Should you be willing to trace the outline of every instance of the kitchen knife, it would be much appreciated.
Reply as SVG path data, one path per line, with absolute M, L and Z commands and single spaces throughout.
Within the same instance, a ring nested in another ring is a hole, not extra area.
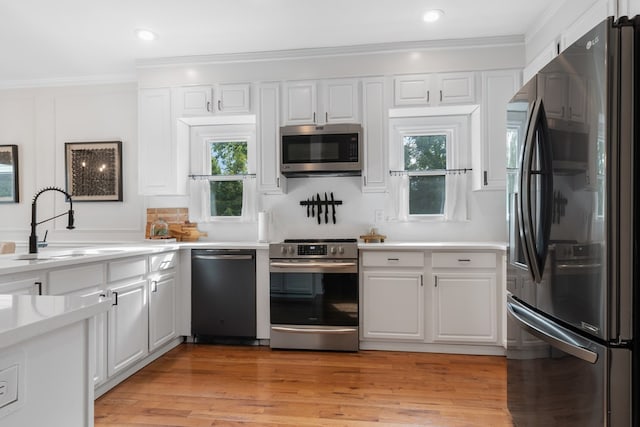
M 333 224 L 337 223 L 336 222 L 335 205 L 334 195 L 333 192 L 330 193 L 331 199 L 332 212 L 332 216 Z
M 328 199 L 326 191 L 325 193 L 325 212 L 324 210 L 325 216 L 325 224 L 328 224 L 329 219 L 328 218 Z
M 321 199 L 319 193 L 317 193 L 317 216 L 318 224 L 321 224 L 321 212 L 322 214 Z

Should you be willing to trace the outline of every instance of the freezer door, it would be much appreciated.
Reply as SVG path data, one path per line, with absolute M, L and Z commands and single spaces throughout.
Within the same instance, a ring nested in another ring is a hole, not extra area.
M 512 339 L 508 342 L 507 355 L 507 381 L 508 407 L 516 427 L 535 426 L 582 427 L 631 426 L 630 350 L 609 348 L 576 334 L 509 297 L 507 304 L 509 320 L 508 332 Z

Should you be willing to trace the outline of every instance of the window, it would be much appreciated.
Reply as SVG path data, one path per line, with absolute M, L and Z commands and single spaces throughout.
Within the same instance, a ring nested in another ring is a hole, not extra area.
M 444 109 L 424 109 L 424 116 L 416 115 L 416 109 L 406 110 L 400 109 L 390 110 L 390 127 L 391 137 L 390 166 L 391 172 L 390 191 L 396 205 L 396 219 L 401 221 L 422 220 L 436 220 L 463 221 L 467 220 L 467 182 L 470 176 L 467 172 L 467 153 L 470 148 L 470 139 L 479 135 L 472 135 L 472 129 L 478 130 L 479 112 L 477 106 L 462 106 L 456 110 L 446 109 L 447 114 L 435 114 L 435 110 L 442 113 Z M 402 116 L 410 113 L 413 116 Z
M 447 134 L 441 133 L 432 134 L 403 136 L 404 156 L 404 170 L 421 173 L 417 175 L 409 175 L 409 215 L 444 215 L 445 201 L 447 158 Z
M 209 143 L 211 173 L 212 177 L 210 181 L 210 217 L 238 217 L 242 215 L 243 201 L 243 175 L 248 174 L 247 157 L 247 141 L 214 141 Z

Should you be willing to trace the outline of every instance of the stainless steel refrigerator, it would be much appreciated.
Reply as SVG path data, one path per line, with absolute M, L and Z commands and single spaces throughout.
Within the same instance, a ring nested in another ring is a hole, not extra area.
M 507 211 L 509 230 L 507 281 L 507 378 L 508 406 L 515 426 L 640 426 L 638 379 L 640 369 L 636 338 L 639 332 L 640 317 L 638 277 L 640 244 L 636 222 L 638 215 L 640 105 L 639 74 L 640 17 L 606 20 L 583 36 L 546 66 L 513 97 L 507 108 Z

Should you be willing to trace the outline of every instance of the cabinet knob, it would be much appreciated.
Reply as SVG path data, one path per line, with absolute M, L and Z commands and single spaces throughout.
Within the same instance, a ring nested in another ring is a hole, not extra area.
M 206 110 L 209 112 L 211 112 L 211 102 L 209 101 L 207 101 L 206 106 Z
M 222 111 L 221 104 L 221 100 L 219 100 L 217 101 L 218 111 Z

